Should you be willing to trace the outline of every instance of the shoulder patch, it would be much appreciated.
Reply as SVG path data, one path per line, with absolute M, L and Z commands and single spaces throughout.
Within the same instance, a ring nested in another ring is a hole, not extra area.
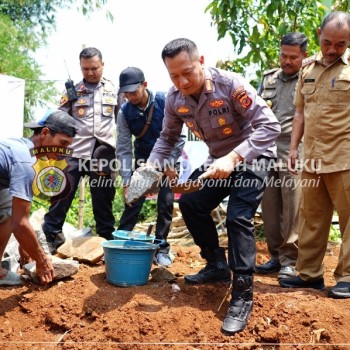
M 302 64 L 302 68 L 313 63 L 317 60 L 316 57 L 316 55 L 315 55 L 308 57 L 304 59 L 303 58 Z
M 280 69 L 278 68 L 274 68 L 267 71 L 264 71 L 263 74 L 263 76 L 271 74 L 277 71 L 278 70 Z

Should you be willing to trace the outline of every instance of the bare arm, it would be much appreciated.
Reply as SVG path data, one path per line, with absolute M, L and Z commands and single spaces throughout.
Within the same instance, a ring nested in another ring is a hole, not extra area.
M 298 160 L 298 147 L 303 136 L 304 132 L 304 111 L 303 107 L 297 107 L 296 110 L 293 121 L 292 126 L 292 132 L 289 153 L 289 157 L 288 168 L 291 173 L 296 174 L 297 174 L 296 163 L 297 158 Z
M 54 270 L 50 259 L 44 252 L 38 241 L 36 234 L 29 220 L 31 203 L 20 198 L 13 197 L 12 204 L 12 231 L 15 237 L 21 246 L 32 259 L 36 261 L 36 272 L 42 283 L 47 283 L 51 282 L 54 276 Z

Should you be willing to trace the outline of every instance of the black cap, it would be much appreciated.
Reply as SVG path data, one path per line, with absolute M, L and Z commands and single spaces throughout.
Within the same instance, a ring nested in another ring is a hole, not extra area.
M 52 130 L 61 133 L 63 133 L 69 136 L 74 137 L 77 131 L 74 118 L 67 113 L 63 111 L 59 110 L 55 110 L 49 109 L 45 114 L 43 118 L 36 122 L 30 122 L 24 123 L 24 126 L 32 129 L 36 129 L 40 128 L 47 127 Z
M 119 93 L 129 92 L 133 92 L 137 90 L 142 82 L 146 81 L 145 80 L 144 74 L 139 68 L 135 67 L 128 67 L 121 72 L 119 78 Z

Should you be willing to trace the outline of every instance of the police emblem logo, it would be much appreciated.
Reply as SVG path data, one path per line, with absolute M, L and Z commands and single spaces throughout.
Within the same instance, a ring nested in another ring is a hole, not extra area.
M 84 98 L 79 98 L 77 102 L 79 104 L 84 104 L 88 101 Z
M 81 109 L 78 109 L 78 115 L 81 117 L 85 115 L 85 110 L 83 108 L 79 108 Z
M 181 114 L 185 114 L 189 112 L 190 110 L 187 106 L 181 105 L 182 106 L 178 107 L 177 112 L 179 112 Z
M 224 135 L 228 135 L 232 134 L 233 131 L 232 128 L 226 127 L 225 129 L 224 127 L 223 133 Z
M 226 119 L 223 117 L 219 117 L 218 119 L 218 123 L 221 127 L 222 126 L 226 124 Z
M 222 100 L 216 100 L 212 101 L 208 104 L 212 107 L 217 107 L 215 108 L 221 107 L 224 103 L 224 101 Z
M 244 87 L 242 86 L 241 86 L 234 90 L 232 94 L 232 98 L 238 101 L 242 106 L 242 107 L 246 108 L 250 106 L 252 102 L 251 98 L 248 95 Z
M 67 184 L 67 180 L 63 170 L 68 166 L 68 164 L 65 159 L 60 160 L 50 159 L 38 159 L 33 166 L 35 173 L 35 177 L 32 185 L 33 195 L 39 198 L 48 199 L 59 194 L 63 192 Z

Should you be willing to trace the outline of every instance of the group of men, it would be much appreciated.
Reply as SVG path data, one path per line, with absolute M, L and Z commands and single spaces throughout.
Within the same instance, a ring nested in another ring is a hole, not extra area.
M 350 87 L 350 14 L 335 11 L 326 17 L 318 31 L 321 52 L 306 60 L 307 38 L 301 33 L 288 33 L 280 43 L 280 68 L 266 73 L 260 88 L 256 90 L 239 74 L 205 66 L 204 57 L 200 55 L 194 42 L 185 38 L 172 39 L 162 50 L 162 59 L 174 85 L 166 94 L 149 92 L 142 70 L 130 66 L 120 74 L 120 91 L 127 100 L 118 111 L 116 155 L 123 165 L 120 171 L 126 196 L 132 171 L 132 134 L 135 138 L 134 153 L 137 168 L 141 162 L 160 170 L 169 179 L 176 179 L 176 162 L 183 146 L 182 131 L 184 124 L 209 147 L 209 156 L 205 163 L 190 175 L 190 180 L 201 179 L 203 184 L 199 191 L 183 194 L 179 200 L 181 214 L 207 265 L 196 274 L 185 276 L 185 282 L 194 285 L 217 282 L 232 282 L 231 298 L 221 332 L 232 335 L 245 329 L 253 308 L 253 273 L 277 272 L 281 287 L 325 289 L 322 264 L 334 209 L 338 212 L 342 241 L 338 263 L 334 273 L 337 284 L 329 289 L 328 296 L 334 298 L 350 298 L 350 229 L 349 162 L 350 132 L 348 95 Z M 85 78 L 76 87 L 79 97 L 73 101 L 63 97 L 59 111 L 53 113 L 39 124 L 29 126 L 35 130 L 31 140 L 35 147 L 60 143 L 66 147 L 72 142 L 73 156 L 68 159 L 68 187 L 53 200 L 42 227 L 53 252 L 62 241 L 62 225 L 79 180 L 85 173 L 78 167 L 79 159 L 91 160 L 102 147 L 105 155 L 115 152 L 112 123 L 118 94 L 102 75 L 102 57 L 97 49 L 84 49 L 79 60 Z M 16 147 L 2 141 L 0 151 L 0 174 L 6 181 L 0 183 L 1 231 L 13 232 L 26 253 L 37 262 L 42 283 L 52 281 L 52 267 L 48 258 L 43 254 L 28 220 L 30 204 L 29 184 L 35 177 L 31 172 L 24 183 L 27 193 L 25 197 L 10 176 L 33 162 L 29 155 L 21 162 L 11 153 L 21 146 L 21 152 L 32 145 L 22 139 Z M 97 234 L 110 240 L 115 225 L 111 204 L 115 190 L 109 187 L 92 193 Z M 257 265 L 253 218 L 261 202 L 266 236 L 271 258 L 266 264 Z M 169 188 L 163 188 L 159 197 L 158 216 L 156 235 L 166 241 L 172 207 L 173 196 Z M 228 250 L 220 247 L 217 230 L 211 212 L 228 196 L 226 225 L 228 237 Z M 126 206 L 118 228 L 132 230 L 143 202 L 143 198 L 130 207 Z M 58 129 L 50 121 L 50 116 L 59 124 L 68 117 L 68 113 L 76 123 L 69 129 Z M 169 247 L 166 242 L 159 248 L 162 254 L 156 262 L 168 266 L 172 263 L 167 257 Z M 109 170 L 98 174 L 90 169 L 90 181 L 97 176 L 114 176 Z M 298 159 L 302 164 L 300 176 L 297 171 Z M 7 242 L 2 238 L 0 248 L 4 248 Z M 1 270 L 2 277 L 6 279 L 6 271 Z M 271 174 L 271 160 L 275 168 Z M 303 137 L 303 150 L 299 147 Z

